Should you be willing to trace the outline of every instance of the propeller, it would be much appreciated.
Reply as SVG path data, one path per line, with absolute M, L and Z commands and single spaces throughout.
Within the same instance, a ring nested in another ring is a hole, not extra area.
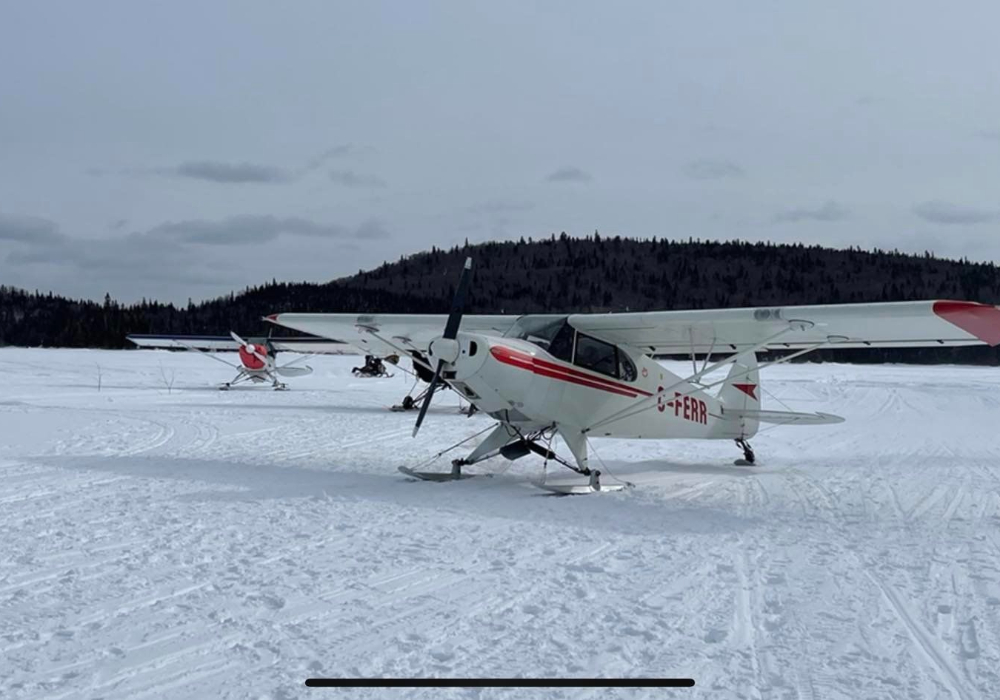
M 431 347 L 440 340 L 455 341 L 464 310 L 468 288 L 471 276 L 472 258 L 467 258 L 465 262 L 446 323 L 443 335 L 431 342 Z M 439 359 L 435 371 L 420 408 L 412 436 L 416 437 L 421 426 L 438 384 L 444 367 L 447 363 L 445 359 Z M 433 348 L 430 353 L 433 355 Z
M 230 334 L 233 340 L 237 343 L 244 349 L 266 365 L 267 362 L 266 357 L 258 352 L 257 347 L 238 336 L 235 332 L 231 331 Z

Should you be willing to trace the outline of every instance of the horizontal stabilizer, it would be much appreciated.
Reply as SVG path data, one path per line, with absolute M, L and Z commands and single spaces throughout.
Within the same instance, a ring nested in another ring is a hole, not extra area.
M 277 367 L 275 371 L 281 376 L 290 377 L 309 375 L 313 370 L 310 366 L 284 366 L 282 367 Z
M 835 415 L 821 412 L 809 413 L 804 413 L 785 411 L 763 410 L 748 410 L 723 408 L 722 418 L 729 420 L 750 419 L 765 423 L 779 424 L 814 425 L 834 424 L 844 422 L 845 418 Z

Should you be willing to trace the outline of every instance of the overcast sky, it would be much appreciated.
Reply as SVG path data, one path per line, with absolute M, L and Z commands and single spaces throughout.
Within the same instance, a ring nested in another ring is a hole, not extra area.
M 469 2 L 104 2 L 87 2 L 5 2 L 0 5 L 0 283 L 89 297 L 203 299 L 267 280 L 328 280 L 436 245 L 556 233 L 769 240 L 886 247 L 1000 261 L 1000 2 L 949 3 L 910 0 L 849 2 Z

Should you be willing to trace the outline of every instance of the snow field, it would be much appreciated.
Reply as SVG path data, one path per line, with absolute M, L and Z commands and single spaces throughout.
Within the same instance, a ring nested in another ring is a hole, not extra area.
M 565 498 L 547 496 L 529 484 L 541 475 L 541 459 L 495 460 L 481 467 L 494 477 L 443 484 L 409 482 L 395 471 L 489 426 L 488 417 L 460 415 L 454 395 L 438 397 L 417 440 L 409 437 L 415 414 L 388 412 L 413 384 L 409 376 L 367 381 L 350 376 L 358 357 L 313 357 L 314 375 L 290 380 L 288 393 L 255 387 L 216 391 L 230 370 L 192 354 L 143 351 L 32 350 L 4 348 L 0 361 L 0 695 L 12 698 L 340 697 L 343 692 L 304 689 L 307 676 L 691 676 L 695 689 L 668 691 L 363 691 L 349 697 L 952 698 L 1000 698 L 1000 370 L 992 368 L 818 365 L 780 366 L 764 374 L 765 407 L 829 411 L 849 419 L 835 426 L 769 429 L 753 441 L 760 467 L 733 467 L 738 450 L 727 442 L 594 441 L 609 471 L 639 485 L 624 492 Z

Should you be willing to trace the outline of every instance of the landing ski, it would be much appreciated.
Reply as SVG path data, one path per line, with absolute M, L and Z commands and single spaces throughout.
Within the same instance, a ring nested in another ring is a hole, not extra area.
M 459 470 L 454 470 L 450 472 L 433 472 L 417 471 L 405 466 L 399 466 L 398 470 L 405 475 L 415 479 L 436 482 L 454 481 L 480 477 L 488 477 L 493 476 L 490 474 L 471 474 L 462 472 Z
M 560 495 L 583 495 L 601 492 L 609 492 L 622 490 L 626 487 L 620 484 L 608 485 L 602 485 L 596 489 L 587 483 L 571 483 L 563 484 L 551 483 L 537 483 L 533 485 L 548 492 Z
M 619 482 L 611 484 L 602 483 L 599 471 L 590 473 L 590 478 L 585 482 L 578 479 L 535 482 L 533 485 L 541 489 L 560 495 L 582 495 L 600 492 L 610 492 L 623 490 L 628 484 Z

